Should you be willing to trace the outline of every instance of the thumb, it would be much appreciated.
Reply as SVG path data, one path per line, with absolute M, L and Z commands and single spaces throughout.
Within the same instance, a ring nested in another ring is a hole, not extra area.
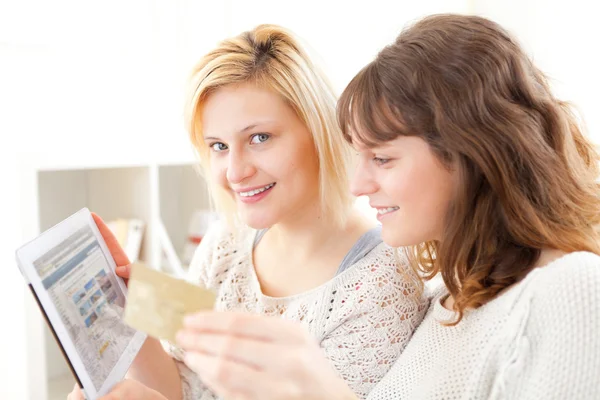
M 120 277 L 125 279 L 129 279 L 130 278 L 131 270 L 131 264 L 127 264 L 129 265 L 121 266 L 117 266 L 115 270 L 116 274 Z

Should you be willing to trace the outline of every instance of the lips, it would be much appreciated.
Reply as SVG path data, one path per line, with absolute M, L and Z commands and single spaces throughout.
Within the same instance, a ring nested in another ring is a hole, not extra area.
M 271 193 L 273 189 L 276 185 L 275 183 L 271 183 L 263 186 L 258 186 L 251 188 L 246 188 L 242 190 L 236 190 L 237 198 L 240 202 L 247 204 L 252 204 L 260 202 L 267 196 Z
M 242 197 L 251 197 L 261 193 L 272 188 L 276 184 L 274 183 L 270 183 L 270 184 L 260 187 L 249 190 L 243 191 L 238 191 L 238 194 Z
M 399 207 L 395 206 L 392 207 L 378 208 L 377 207 L 377 211 L 378 215 L 384 215 L 390 213 L 399 209 Z

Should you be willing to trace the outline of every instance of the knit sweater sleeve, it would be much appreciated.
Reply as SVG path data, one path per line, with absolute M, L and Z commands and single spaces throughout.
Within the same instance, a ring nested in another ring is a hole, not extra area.
M 331 315 L 331 318 L 339 318 L 336 328 L 326 335 L 320 345 L 340 375 L 360 398 L 365 398 L 371 390 L 391 368 L 424 316 L 428 302 L 419 292 L 415 284 L 418 279 L 412 270 L 403 262 L 399 261 L 392 248 L 381 244 L 362 260 L 352 267 L 359 270 L 345 281 L 332 297 L 331 304 L 327 304 L 323 314 L 325 319 L 330 317 L 327 310 L 338 310 L 338 315 Z
M 186 280 L 203 287 L 208 288 L 212 269 L 214 268 L 217 247 L 219 246 L 219 240 L 222 235 L 226 234 L 226 228 L 222 223 L 218 222 L 211 226 L 198 247 L 191 262 Z M 163 347 L 171 357 L 175 360 L 181 380 L 182 386 L 183 400 L 210 400 L 217 398 L 202 382 L 199 376 L 188 367 L 184 362 L 184 352 L 174 344 L 167 341 L 162 341 Z
M 507 373 L 502 374 L 508 398 L 517 399 L 590 399 L 600 397 L 600 264 L 597 257 L 588 253 L 581 253 L 568 265 L 555 268 L 551 265 L 544 267 L 552 270 L 534 281 L 535 287 L 529 305 L 527 321 L 515 343 L 513 351 L 514 355 L 508 361 Z

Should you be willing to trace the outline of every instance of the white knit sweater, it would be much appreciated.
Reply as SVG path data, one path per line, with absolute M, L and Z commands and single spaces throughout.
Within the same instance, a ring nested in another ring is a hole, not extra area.
M 422 399 L 517 399 L 521 400 L 600 399 L 600 257 L 589 252 L 570 253 L 544 267 L 534 270 L 522 281 L 497 298 L 478 309 L 466 312 L 461 322 L 454 327 L 444 326 L 438 322 L 452 320 L 454 313 L 444 308 L 440 302 L 447 294 L 445 288 L 438 291 L 425 318 L 400 357 L 386 377 L 373 389 L 368 398 L 373 400 Z
M 339 374 L 361 398 L 365 397 L 376 383 L 386 374 L 406 345 L 413 332 L 421 321 L 429 304 L 425 296 L 416 296 L 415 275 L 405 263 L 399 264 L 394 250 L 382 243 L 377 246 L 363 258 L 321 286 L 295 296 L 276 298 L 263 295 L 252 262 L 252 253 L 256 231 L 248 228 L 241 228 L 233 232 L 223 224 L 215 224 L 203 239 L 190 266 L 189 280 L 217 292 L 216 310 L 240 310 L 299 321 L 312 333 Z M 181 362 L 182 356 L 181 351 L 171 346 L 166 347 L 176 360 L 183 382 L 184 400 L 215 399 L 214 395 L 204 387 L 197 375 Z

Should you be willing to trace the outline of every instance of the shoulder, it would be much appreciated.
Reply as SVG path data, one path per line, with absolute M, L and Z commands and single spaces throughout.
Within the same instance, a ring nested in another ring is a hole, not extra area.
M 501 352 L 505 355 L 505 385 L 510 386 L 523 398 L 565 398 L 576 392 L 587 398 L 598 390 L 597 377 L 600 372 L 600 359 L 597 351 L 600 347 L 600 337 L 597 332 L 600 322 L 600 256 L 587 252 L 574 252 L 566 255 L 545 266 L 530 272 L 523 282 L 519 299 L 512 310 L 512 318 L 502 325 L 504 347 Z M 507 334 L 512 340 L 506 341 Z
M 251 248 L 253 239 L 256 233 L 255 230 L 243 225 L 232 225 L 222 220 L 212 223 L 195 252 L 189 268 L 188 280 L 194 282 L 201 282 L 207 284 L 206 280 L 215 274 L 220 267 L 228 264 L 232 257 L 238 257 L 241 252 Z
M 399 249 L 391 247 L 383 242 L 375 247 L 363 257 L 355 262 L 351 267 L 365 273 L 365 275 L 374 278 L 387 275 L 397 275 L 404 276 L 411 279 L 418 279 L 417 273 L 410 266 L 403 251 Z
M 345 282 L 345 286 L 349 284 L 358 289 L 355 295 L 374 299 L 387 299 L 391 302 L 401 302 L 420 303 L 424 301 L 422 290 L 422 283 L 418 275 L 407 262 L 403 252 L 382 242 L 363 257 L 355 262 L 349 269 L 342 274 L 348 273 L 347 277 L 353 282 Z
M 400 254 L 397 249 L 391 247 L 383 242 L 378 244 L 370 251 L 361 258 L 357 260 L 351 267 L 363 267 L 366 263 L 375 267 L 381 266 L 388 267 L 393 267 L 397 264 L 399 260 Z
M 600 256 L 589 252 L 574 252 L 563 256 L 544 267 L 538 268 L 530 273 L 531 277 L 527 277 L 530 281 L 535 300 L 546 301 L 553 299 L 564 300 L 568 299 L 573 300 L 591 295 L 597 293 L 600 289 Z
M 549 325 L 561 326 L 561 331 L 565 334 L 577 335 L 577 331 L 582 334 L 588 329 L 590 322 L 600 323 L 600 309 L 597 305 L 600 301 L 600 256 L 587 252 L 574 252 L 566 255 L 545 266 L 532 271 L 525 279 L 519 299 L 515 305 L 517 309 L 527 313 L 529 321 L 528 325 L 531 332 L 537 332 L 542 336 Z

